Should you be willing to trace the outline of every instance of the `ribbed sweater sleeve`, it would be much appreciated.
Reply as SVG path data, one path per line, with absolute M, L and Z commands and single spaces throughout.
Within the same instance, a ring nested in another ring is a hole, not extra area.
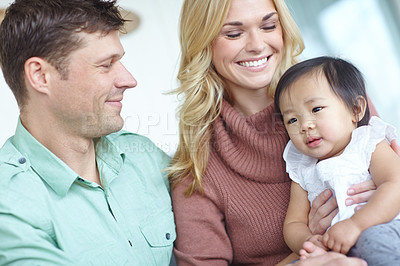
M 233 257 L 233 251 L 225 227 L 224 215 L 223 211 L 218 208 L 214 199 L 215 195 L 210 191 L 203 196 L 197 193 L 194 194 L 190 197 L 185 197 L 184 192 L 189 184 L 189 176 L 184 182 L 179 184 L 176 188 L 172 190 L 173 206 L 175 217 L 177 233 L 179 240 L 175 241 L 174 253 L 179 266 L 184 265 L 228 265 L 232 263 Z

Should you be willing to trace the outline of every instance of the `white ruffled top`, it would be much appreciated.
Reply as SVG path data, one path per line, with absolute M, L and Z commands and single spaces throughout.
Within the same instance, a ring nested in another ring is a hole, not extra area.
M 336 197 L 339 211 L 332 221 L 332 225 L 339 221 L 349 218 L 354 214 L 354 209 L 356 205 L 350 206 L 345 206 L 345 201 L 348 197 L 347 190 L 351 185 L 360 183 L 371 179 L 369 168 L 371 157 L 378 143 L 385 139 L 390 143 L 396 136 L 396 131 L 394 127 L 386 123 L 379 118 L 375 116 L 371 118 L 369 125 L 356 128 L 352 133 L 351 141 L 347 146 L 342 154 L 321 161 L 303 154 L 297 150 L 291 141 L 289 141 L 283 153 L 283 157 L 286 162 L 286 170 L 292 180 L 300 185 L 304 190 L 308 192 L 308 199 L 311 203 L 320 193 L 326 189 L 331 189 Z M 400 214 L 396 218 L 400 218 Z

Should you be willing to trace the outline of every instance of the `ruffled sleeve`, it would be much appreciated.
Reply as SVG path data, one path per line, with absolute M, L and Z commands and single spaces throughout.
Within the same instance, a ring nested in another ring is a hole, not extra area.
M 385 122 L 378 117 L 374 116 L 370 119 L 370 120 L 369 124 L 374 133 L 373 135 L 378 134 L 382 137 L 382 132 L 384 135 L 384 137 L 389 143 L 393 140 L 397 138 L 396 129 L 391 125 Z
M 317 160 L 311 157 L 305 155 L 296 149 L 294 145 L 291 140 L 287 144 L 283 153 L 283 157 L 286 163 L 286 170 L 292 180 L 300 185 L 304 189 L 306 189 L 306 185 L 303 173 L 313 165 L 317 164 Z
M 373 115 L 370 120 L 369 124 L 366 128 L 368 137 L 366 138 L 360 134 L 360 136 L 352 136 L 355 138 L 359 137 L 359 138 L 363 137 L 365 141 L 361 142 L 366 146 L 358 148 L 365 151 L 365 164 L 369 166 L 372 155 L 376 148 L 376 145 L 385 139 L 389 143 L 396 138 L 396 129 L 391 125 L 385 122 L 379 118 Z

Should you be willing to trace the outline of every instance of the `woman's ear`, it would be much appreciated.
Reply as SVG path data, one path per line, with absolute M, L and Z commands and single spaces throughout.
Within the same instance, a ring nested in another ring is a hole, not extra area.
M 353 122 L 356 123 L 357 123 L 362 120 L 365 114 L 366 110 L 367 102 L 365 98 L 361 96 L 358 96 L 356 102 L 356 103 L 353 108 Z
M 42 93 L 46 94 L 49 92 L 48 87 L 48 78 L 49 72 L 48 74 L 50 64 L 45 60 L 41 58 L 37 57 L 32 57 L 25 61 L 24 67 L 25 75 L 26 86 L 31 88 L 38 93 Z

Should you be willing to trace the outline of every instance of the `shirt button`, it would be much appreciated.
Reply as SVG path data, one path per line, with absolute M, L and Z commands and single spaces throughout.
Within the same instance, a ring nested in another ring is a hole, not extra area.
M 27 163 L 26 162 L 26 158 L 22 157 L 17 161 L 21 164 Z
M 170 240 L 171 236 L 170 233 L 166 233 L 166 236 L 165 236 L 167 240 Z

